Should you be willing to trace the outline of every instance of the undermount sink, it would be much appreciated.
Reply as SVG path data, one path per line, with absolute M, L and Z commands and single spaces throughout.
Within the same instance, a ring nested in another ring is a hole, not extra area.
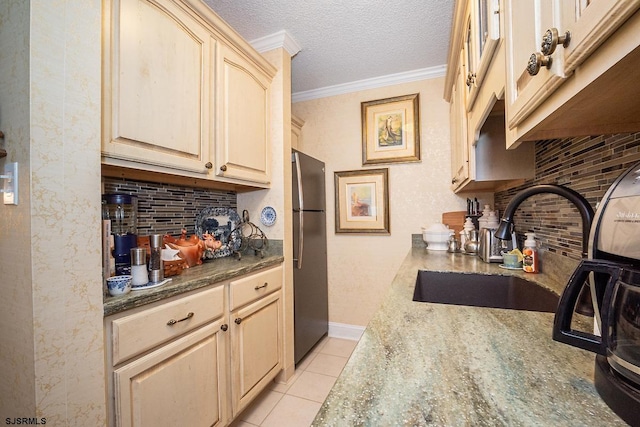
M 508 309 L 555 313 L 559 298 L 555 293 L 532 282 L 517 276 L 507 276 L 443 272 L 419 271 L 414 291 L 413 301 L 480 307 L 486 307 Z

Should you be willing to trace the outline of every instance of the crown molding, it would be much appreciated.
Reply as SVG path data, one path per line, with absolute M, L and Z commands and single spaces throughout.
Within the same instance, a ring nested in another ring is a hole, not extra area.
M 437 66 L 426 68 L 367 79 L 316 89 L 306 91 L 298 92 L 292 94 L 292 103 L 333 96 L 350 93 L 358 91 L 378 88 L 421 80 L 443 77 L 446 73 L 446 65 Z
M 291 57 L 295 56 L 301 49 L 301 47 L 286 30 L 280 30 L 282 31 L 253 40 L 249 42 L 257 51 L 261 53 L 279 48 L 284 48 L 289 53 Z

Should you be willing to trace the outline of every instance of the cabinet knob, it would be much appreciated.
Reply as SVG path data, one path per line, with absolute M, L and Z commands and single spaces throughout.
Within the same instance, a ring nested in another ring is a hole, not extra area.
M 540 70 L 543 66 L 549 69 L 552 63 L 552 57 L 544 55 L 540 52 L 536 52 L 530 56 L 526 69 L 531 76 L 537 75 Z
M 222 172 L 226 172 L 227 171 L 227 167 L 226 165 L 222 165 L 220 168 L 220 169 Z
M 471 73 L 471 72 L 467 74 L 466 84 L 469 88 L 470 87 L 474 84 L 475 84 L 476 78 L 476 73 Z
M 570 31 L 568 31 L 561 35 L 556 28 L 551 28 L 546 31 L 542 38 L 541 50 L 542 54 L 547 55 L 551 55 L 555 50 L 558 44 L 559 44 L 566 48 L 569 44 L 571 37 Z
M 453 184 L 457 183 L 458 179 L 455 177 L 451 180 L 451 184 Z
M 227 331 L 228 329 L 228 325 L 226 324 L 222 324 L 224 325 L 221 325 L 220 329 L 223 331 Z
M 243 318 L 236 318 L 234 321 L 235 323 L 239 325 L 240 323 L 241 325 L 242 319 Z
M 205 168 L 208 169 L 212 169 L 213 167 L 213 166 L 212 162 L 208 162 L 205 164 Z

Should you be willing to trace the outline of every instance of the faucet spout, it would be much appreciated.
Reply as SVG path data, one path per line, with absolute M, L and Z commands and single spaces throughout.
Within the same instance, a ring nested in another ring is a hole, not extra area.
M 494 235 L 503 240 L 509 239 L 513 230 L 513 217 L 517 209 L 522 202 L 533 195 L 545 193 L 550 193 L 559 195 L 571 201 L 577 207 L 582 219 L 582 257 L 586 258 L 588 254 L 588 241 L 591 225 L 594 215 L 594 211 L 586 199 L 578 193 L 570 188 L 559 185 L 547 184 L 543 184 L 530 187 L 523 190 L 516 194 L 506 207 L 503 217 L 499 226 Z

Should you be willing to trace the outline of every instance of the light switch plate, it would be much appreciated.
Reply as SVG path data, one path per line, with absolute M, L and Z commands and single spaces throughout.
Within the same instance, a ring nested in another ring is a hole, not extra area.
M 18 205 L 18 162 L 7 162 L 4 166 L 3 180 L 4 184 L 3 187 L 3 197 L 5 205 Z

